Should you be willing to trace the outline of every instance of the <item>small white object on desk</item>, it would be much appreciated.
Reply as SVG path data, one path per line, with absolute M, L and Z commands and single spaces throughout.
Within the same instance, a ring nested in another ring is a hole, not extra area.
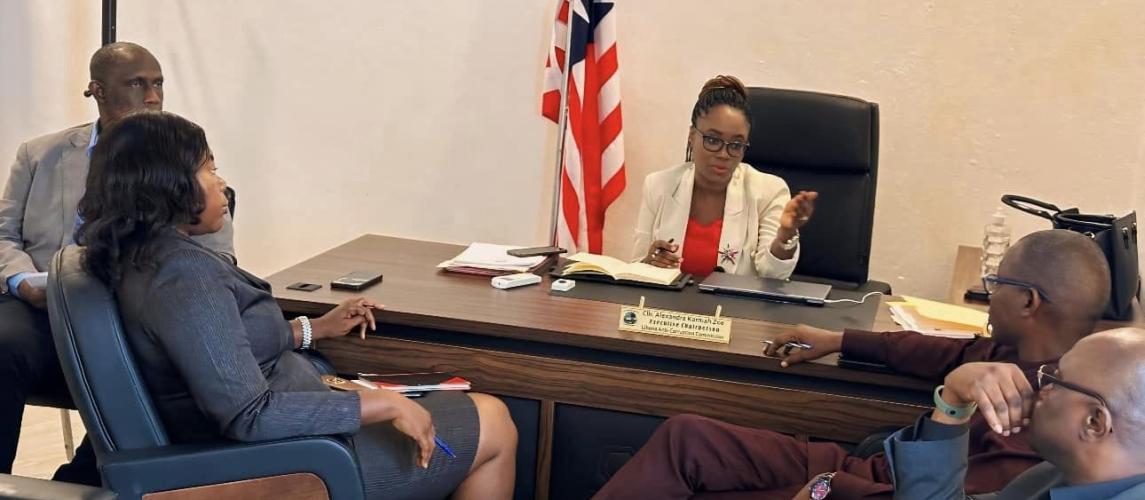
M 566 292 L 572 289 L 575 285 L 575 281 L 567 279 L 559 279 L 552 282 L 551 286 L 551 290 L 556 291 Z
M 509 289 L 522 286 L 536 284 L 541 282 L 541 277 L 535 274 L 529 273 L 518 273 L 509 275 L 493 277 L 490 282 L 492 286 L 499 289 Z

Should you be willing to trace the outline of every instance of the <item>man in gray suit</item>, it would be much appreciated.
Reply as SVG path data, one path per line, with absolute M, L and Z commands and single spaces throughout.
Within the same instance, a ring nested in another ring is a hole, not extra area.
M 1006 500 L 1052 499 L 1056 500 L 1145 499 L 1145 329 L 1127 328 L 1096 333 L 1078 342 L 1057 364 L 1040 367 L 1034 390 L 1016 365 L 1003 363 L 969 363 L 951 372 L 936 392 L 934 413 L 889 438 L 884 446 L 892 464 L 897 499 L 967 499 L 963 487 L 967 464 L 968 431 L 965 425 L 973 411 L 980 411 L 995 431 L 1001 433 L 1028 432 L 1031 445 L 1046 461 L 1018 476 L 999 492 L 971 497 L 977 499 Z
M 98 121 L 34 139 L 20 146 L 0 201 L 0 371 L 0 468 L 0 473 L 10 473 L 17 446 L 25 402 L 30 394 L 57 395 L 53 399 L 69 399 L 51 335 L 45 307 L 46 270 L 54 254 L 62 247 L 71 243 L 79 221 L 76 209 L 85 189 L 90 153 L 98 139 L 100 130 L 113 121 L 133 112 L 145 109 L 161 110 L 163 102 L 163 77 L 160 65 L 152 54 L 139 45 L 123 42 L 103 46 L 91 57 L 90 81 L 84 95 L 96 100 L 99 113 Z M 89 442 L 85 439 L 72 463 L 61 467 L 54 479 L 91 484 L 100 483 Z M 222 231 L 197 241 L 233 259 L 232 229 L 228 218 Z

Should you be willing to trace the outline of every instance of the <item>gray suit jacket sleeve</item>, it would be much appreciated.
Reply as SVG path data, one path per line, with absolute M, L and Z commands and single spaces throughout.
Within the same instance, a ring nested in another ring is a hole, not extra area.
M 964 487 L 968 464 L 968 432 L 963 432 L 954 439 L 931 441 L 910 440 L 908 436 L 914 435 L 914 427 L 909 427 L 895 433 L 883 444 L 894 480 L 895 490 L 894 498 L 906 500 L 922 499 L 941 500 L 963 500 L 967 498 Z
M 279 347 L 284 353 L 290 349 L 290 329 L 285 319 L 279 316 L 280 328 L 277 332 L 247 332 L 235 294 L 236 278 L 222 262 L 199 250 L 185 249 L 170 253 L 161 264 L 150 286 L 149 295 L 155 298 L 145 311 L 142 324 L 157 339 L 186 383 L 196 404 L 206 415 L 219 424 L 221 433 L 228 438 L 243 441 L 267 440 L 303 436 L 356 433 L 360 425 L 360 402 L 357 392 L 315 391 L 277 391 L 271 388 L 252 350 L 252 335 L 281 335 Z
M 8 278 L 16 274 L 37 271 L 32 259 L 24 250 L 23 235 L 23 220 L 34 174 L 34 170 L 28 157 L 27 144 L 22 144 L 19 149 L 0 200 L 0 292 L 7 292 Z

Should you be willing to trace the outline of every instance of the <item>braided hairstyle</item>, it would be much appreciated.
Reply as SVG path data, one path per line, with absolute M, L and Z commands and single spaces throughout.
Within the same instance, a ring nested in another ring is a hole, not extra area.
M 719 75 L 708 80 L 703 86 L 694 105 L 691 117 L 691 126 L 696 128 L 698 119 L 708 113 L 712 108 L 722 105 L 726 105 L 741 111 L 744 115 L 750 129 L 751 123 L 751 113 L 747 98 L 747 90 L 742 81 L 732 75 Z M 690 139 L 686 146 L 686 161 L 692 161 L 692 150 Z

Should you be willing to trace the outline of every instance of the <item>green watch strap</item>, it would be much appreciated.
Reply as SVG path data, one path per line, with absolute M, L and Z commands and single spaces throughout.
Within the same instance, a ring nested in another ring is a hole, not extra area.
M 939 385 L 934 392 L 934 401 L 936 409 L 948 416 L 953 418 L 960 419 L 969 418 L 977 408 L 977 403 L 972 403 L 968 406 L 964 407 L 955 407 L 946 402 L 941 396 L 944 385 Z

